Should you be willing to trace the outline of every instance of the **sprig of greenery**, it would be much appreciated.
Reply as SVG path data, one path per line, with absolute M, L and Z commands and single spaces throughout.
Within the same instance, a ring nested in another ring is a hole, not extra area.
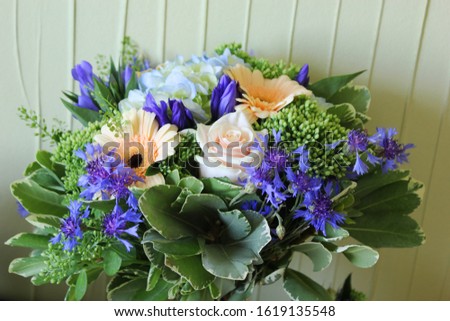
M 55 118 L 53 119 L 54 125 L 52 128 L 48 126 L 45 119 L 40 116 L 34 111 L 22 106 L 18 108 L 19 116 L 21 120 L 25 121 L 26 125 L 31 128 L 36 130 L 34 135 L 43 139 L 44 141 L 49 140 L 52 146 L 60 141 L 62 135 L 67 131 L 64 129 L 66 126 L 64 122 L 60 120 Z

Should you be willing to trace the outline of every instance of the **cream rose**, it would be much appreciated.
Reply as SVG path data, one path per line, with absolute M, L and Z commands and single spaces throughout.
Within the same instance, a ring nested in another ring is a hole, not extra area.
M 222 117 L 210 126 L 199 124 L 197 128 L 196 138 L 198 143 L 202 149 L 204 156 L 196 156 L 196 159 L 199 164 L 201 177 L 228 177 L 232 182 L 237 182 L 239 178 L 244 179 L 246 176 L 244 167 L 249 165 L 256 166 L 261 160 L 261 154 L 254 148 L 254 144 L 259 138 L 258 134 L 266 134 L 262 132 L 255 132 L 252 127 L 249 121 L 243 112 L 238 111 L 226 115 Z

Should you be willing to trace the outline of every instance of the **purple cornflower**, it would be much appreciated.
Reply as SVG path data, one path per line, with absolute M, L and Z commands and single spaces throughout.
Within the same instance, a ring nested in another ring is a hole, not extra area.
M 325 226 L 328 224 L 335 228 L 340 224 L 344 222 L 344 218 L 343 214 L 336 212 L 333 208 L 333 203 L 331 199 L 331 195 L 333 190 L 333 186 L 330 182 L 324 186 L 326 187 L 322 190 L 314 192 L 314 196 L 304 200 L 305 209 L 296 210 L 295 213 L 294 218 L 302 218 L 312 226 L 313 226 L 316 231 L 320 231 L 324 235 L 326 235 Z
M 16 201 L 17 208 L 17 212 L 18 212 L 20 216 L 24 218 L 29 215 L 29 213 L 23 206 L 19 201 Z
M 164 101 L 160 101 L 160 107 L 156 102 L 150 92 L 146 97 L 146 101 L 143 108 L 144 111 L 155 113 L 158 122 L 160 126 L 170 123 L 176 125 L 179 131 L 188 128 L 195 128 L 195 122 L 192 114 L 190 110 L 185 106 L 181 100 L 169 99 L 168 104 Z M 171 115 L 168 114 L 169 106 L 171 111 Z
M 64 245 L 63 249 L 65 250 L 72 251 L 74 247 L 78 244 L 78 240 L 83 237 L 83 233 L 80 225 L 82 220 L 88 217 L 89 213 L 89 208 L 86 208 L 84 212 L 81 212 L 82 203 L 78 201 L 71 201 L 68 207 L 70 213 L 68 217 L 61 220 L 61 224 L 60 231 L 57 235 L 50 240 L 54 244 L 58 243 L 63 241 Z
M 241 204 L 241 210 L 250 210 L 255 211 L 259 213 L 264 216 L 266 216 L 272 212 L 272 210 L 270 206 L 269 205 L 265 205 L 261 207 L 260 203 L 256 200 L 248 200 L 250 201 L 246 201 Z
M 286 176 L 288 180 L 291 184 L 292 193 L 294 197 L 299 194 L 303 194 L 305 199 L 312 197 L 313 194 L 321 188 L 322 182 L 320 178 L 312 178 L 307 174 L 299 170 L 294 172 L 291 168 L 287 168 L 286 172 Z
M 310 65 L 307 64 L 303 65 L 299 71 L 299 72 L 295 79 L 299 84 L 306 88 L 309 84 L 309 80 L 310 80 L 308 73 L 309 75 L 309 66 Z
M 89 109 L 95 111 L 99 110 L 98 106 L 94 103 L 90 95 L 91 92 L 94 91 L 94 77 L 96 77 L 93 73 L 93 69 L 91 64 L 86 61 L 82 61 L 81 63 L 76 65 L 72 70 L 72 76 L 75 80 L 79 82 L 80 94 L 77 105 L 79 107 Z
M 105 234 L 109 237 L 114 238 L 118 240 L 126 247 L 127 251 L 130 251 L 132 247 L 131 243 L 123 238 L 123 235 L 126 234 L 136 237 L 138 237 L 137 231 L 138 227 L 138 223 L 142 222 L 141 214 L 134 210 L 130 209 L 125 212 L 123 212 L 120 206 L 116 202 L 116 205 L 112 212 L 104 217 L 103 224 L 103 230 Z M 130 223 L 135 223 L 135 225 L 128 227 Z
M 398 167 L 397 163 L 400 164 L 408 162 L 409 153 L 405 152 L 409 149 L 413 148 L 415 146 L 412 144 L 408 144 L 404 145 L 399 143 L 394 137 L 397 133 L 396 129 L 392 128 L 387 129 L 383 128 L 377 128 L 377 133 L 374 139 L 375 142 L 381 149 L 379 154 L 381 158 L 382 167 L 382 171 L 385 172 L 395 169 Z
M 373 165 L 379 163 L 380 159 L 373 155 L 368 148 L 369 146 L 369 142 L 373 142 L 374 137 L 369 137 L 365 131 L 357 130 L 351 130 L 348 134 L 347 144 L 349 152 L 355 153 L 356 157 L 355 163 L 352 171 L 359 175 L 362 175 L 368 172 L 368 166 L 362 161 L 360 153 L 365 153 L 367 156 L 367 161 Z
M 80 195 L 82 197 L 86 199 L 91 200 L 97 192 L 101 191 L 102 184 L 110 175 L 112 168 L 112 163 L 114 159 L 112 156 L 112 152 L 107 155 L 103 154 L 102 147 L 98 144 L 91 144 L 89 143 L 85 145 L 86 151 L 78 150 L 74 154 L 87 163 L 86 168 L 87 173 L 79 178 L 78 185 L 84 189 Z
M 223 75 L 220 79 L 218 84 L 212 92 L 211 101 L 211 120 L 214 121 L 218 119 L 224 115 L 235 111 L 236 99 L 238 96 L 237 82 L 233 80 L 227 75 Z
M 261 140 L 256 142 L 256 149 L 262 156 L 261 164 L 257 167 L 248 167 L 246 171 L 249 177 L 246 182 L 250 182 L 258 189 L 267 195 L 269 201 L 274 207 L 279 207 L 282 202 L 286 200 L 287 196 L 283 192 L 286 187 L 281 177 L 289 161 L 289 155 L 278 144 L 281 140 L 281 133 L 279 132 L 273 131 L 275 142 L 274 146 L 269 146 L 269 135 L 260 135 L 259 138 Z
M 112 171 L 108 178 L 103 181 L 101 185 L 102 191 L 106 193 L 110 196 L 113 196 L 117 199 L 129 199 L 132 192 L 127 188 L 138 181 L 143 182 L 143 179 L 136 175 L 133 169 L 128 167 L 124 167 L 122 163 Z
M 304 144 L 293 151 L 292 150 L 292 154 L 296 154 L 300 155 L 297 158 L 299 163 L 299 167 L 302 172 L 307 172 L 310 166 L 309 161 L 309 152 Z

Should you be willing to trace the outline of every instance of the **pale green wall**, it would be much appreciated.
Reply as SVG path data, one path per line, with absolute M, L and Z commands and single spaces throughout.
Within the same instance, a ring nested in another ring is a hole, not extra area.
M 1 129 L 0 239 L 2 243 L 9 237 L 30 227 L 15 214 L 15 204 L 9 193 L 9 182 L 20 177 L 27 163 L 31 162 L 37 149 L 46 148 L 16 116 L 16 106 L 21 105 L 29 106 L 49 119 L 56 117 L 73 123 L 59 101 L 61 90 L 73 88 L 70 68 L 82 59 L 93 61 L 96 54 L 101 53 L 117 58 L 122 37 L 127 34 L 139 42 L 155 63 L 178 54 L 200 54 L 204 50 L 210 51 L 218 44 L 231 41 L 241 42 L 256 53 L 274 59 L 289 59 L 298 63 L 310 63 L 313 80 L 329 75 L 367 69 L 357 82 L 370 86 L 373 94 L 371 114 L 373 121 L 371 126 L 395 126 L 400 129 L 402 141 L 417 143 L 409 165 L 415 176 L 426 183 L 425 202 L 413 216 L 423 224 L 428 237 L 427 244 L 419 249 L 381 250 L 381 258 L 375 269 L 355 270 L 341 257 L 325 271 L 313 276 L 325 285 L 337 286 L 352 270 L 356 287 L 368 294 L 371 299 L 386 300 L 450 300 L 450 170 L 450 125 L 449 110 L 450 52 L 450 1 L 442 0 L 221 0 L 41 0 L 0 0 L 0 65 Z M 52 287 L 31 288 L 28 280 L 7 274 L 7 267 L 12 258 L 27 253 L 1 245 L 0 278 L 0 298 L 41 299 L 57 299 L 63 296 L 62 290 Z M 268 300 L 285 298 L 276 286 L 262 290 L 256 296 Z M 91 289 L 90 298 L 99 297 L 102 288 Z M 308 262 L 298 262 L 306 272 L 312 271 Z

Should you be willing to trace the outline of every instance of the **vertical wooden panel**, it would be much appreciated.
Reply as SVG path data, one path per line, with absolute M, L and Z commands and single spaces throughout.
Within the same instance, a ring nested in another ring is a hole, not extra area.
M 25 167 L 34 157 L 35 150 L 38 146 L 38 142 L 33 135 L 33 131 L 27 128 L 17 116 L 17 107 L 21 105 L 34 109 L 36 100 L 36 91 L 34 85 L 36 81 L 36 60 L 33 54 L 36 49 L 36 32 L 39 22 L 33 18 L 33 13 L 38 7 L 30 1 L 26 3 L 19 3 L 13 0 L 0 1 L 0 18 L 2 29 L 0 36 L 0 72 L 0 95 L 2 99 L 2 117 L 0 117 L 0 126 L 1 130 L 0 141 L 4 151 L 0 156 L 0 175 L 1 179 L 0 192 L 0 204 L 2 204 L 2 215 L 0 215 L 0 237 L 2 241 L 0 247 L 2 258 L 0 262 L 0 299 L 11 299 L 28 300 L 32 298 L 32 292 L 29 280 L 8 273 L 8 267 L 11 260 L 17 257 L 26 256 L 29 251 L 22 249 L 17 249 L 6 246 L 3 242 L 17 233 L 30 230 L 30 226 L 16 213 L 15 201 L 10 194 L 9 185 L 12 181 L 20 178 Z M 29 19 L 29 27 L 23 23 L 23 19 Z
M 157 64 L 163 61 L 163 52 L 165 29 L 165 5 L 164 0 L 128 0 L 128 6 L 126 24 L 126 34 L 139 44 L 140 47 L 143 51 L 150 59 L 152 64 Z
M 442 151 L 437 150 L 438 146 L 439 136 L 442 132 L 444 113 L 448 105 L 448 101 L 450 77 L 450 43 L 448 33 L 441 31 L 450 29 L 450 22 L 447 18 L 448 2 L 440 0 L 430 2 L 415 79 L 410 102 L 406 109 L 403 134 L 403 140 L 414 142 L 420 151 L 413 154 L 411 165 L 417 177 L 427 183 L 428 188 L 423 206 L 415 215 L 418 220 L 424 222 L 424 228 L 428 232 L 427 244 L 419 248 L 411 281 L 410 299 L 439 299 L 440 293 L 435 289 L 440 287 L 446 272 L 447 259 L 439 250 L 444 244 L 449 245 L 448 229 L 448 217 L 449 209 L 441 204 L 448 204 L 447 195 L 439 188 L 447 186 L 439 179 L 443 178 L 448 180 L 450 176 L 442 163 L 436 156 L 447 157 L 448 146 Z M 438 179 L 433 184 L 432 178 Z M 446 222 L 441 221 L 446 218 Z
M 164 59 L 172 59 L 178 55 L 182 55 L 186 58 L 190 58 L 192 54 L 199 55 L 202 53 L 204 46 L 204 15 L 206 11 L 206 0 L 197 0 L 185 1 L 167 0 L 166 23 L 165 55 Z
M 335 30 L 339 9 L 340 1 L 316 0 L 299 0 L 298 4 L 293 36 L 291 60 L 295 63 L 302 64 L 308 63 L 310 66 L 311 81 L 315 81 L 328 75 L 329 68 L 331 61 L 331 56 L 334 40 Z
M 382 1 L 377 1 L 365 2 L 354 0 L 342 0 L 336 29 L 335 42 L 329 71 L 331 75 L 335 75 L 353 72 L 358 70 L 369 69 L 372 63 L 372 58 L 378 38 L 377 34 L 382 6 Z M 357 289 L 366 293 L 370 291 L 373 270 L 367 270 L 359 269 L 350 264 L 341 254 L 336 259 L 336 269 L 333 278 L 333 288 L 336 289 L 342 285 L 346 277 L 351 273 L 353 274 L 352 278 L 354 285 Z M 358 77 L 354 82 L 358 84 L 366 84 L 370 73 L 365 73 L 365 75 Z
M 248 1 L 238 0 L 231 0 L 227 1 L 217 0 L 208 0 L 208 16 L 207 21 L 206 44 L 205 48 L 208 53 L 211 53 L 219 44 L 234 42 L 244 43 L 246 35 L 246 9 L 248 5 Z
M 372 97 L 371 109 L 368 114 L 373 118 L 369 125 L 369 130 L 374 131 L 376 127 L 396 127 L 401 131 L 404 110 L 411 87 L 416 59 L 421 38 L 421 31 L 426 9 L 426 1 L 419 2 L 405 14 L 405 10 L 409 2 L 405 1 L 385 1 L 379 33 L 378 43 L 369 81 Z M 380 260 L 376 266 L 371 298 L 376 299 L 383 299 L 402 300 L 406 299 L 413 265 L 414 249 L 380 250 Z M 399 269 L 403 273 L 398 273 Z
M 359 70 L 369 69 L 371 64 L 374 47 L 376 42 L 380 12 L 382 3 L 381 0 L 368 2 L 356 0 L 342 0 L 341 10 L 337 27 L 336 42 L 330 70 L 331 75 L 335 75 L 353 72 Z M 358 77 L 356 82 L 362 84 L 366 83 L 370 73 L 366 73 Z
M 250 15 L 247 50 L 254 50 L 255 54 L 263 55 L 270 60 L 289 59 L 292 25 L 292 18 L 295 13 L 295 8 L 296 2 L 292 0 L 281 1 L 273 0 L 259 0 L 252 3 Z

